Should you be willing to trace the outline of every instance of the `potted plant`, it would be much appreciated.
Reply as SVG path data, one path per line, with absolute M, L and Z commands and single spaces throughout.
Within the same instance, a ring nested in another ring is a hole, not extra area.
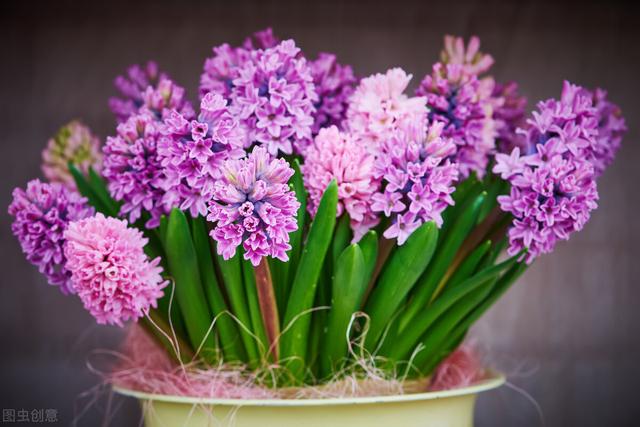
M 137 397 L 144 403 L 147 425 L 368 425 L 471 425 L 475 394 L 502 384 L 504 377 L 483 367 L 463 343 L 470 327 L 506 292 L 534 260 L 583 227 L 598 204 L 597 179 L 613 159 L 626 129 L 620 111 L 600 89 L 589 90 L 565 81 L 560 98 L 539 102 L 528 119 L 516 83 L 497 83 L 488 73 L 494 59 L 479 51 L 479 40 L 446 37 L 441 57 L 412 96 L 406 92 L 412 76 L 397 68 L 361 79 L 329 53 L 308 61 L 292 40 L 280 41 L 267 29 L 234 48 L 226 44 L 214 48 L 201 76 L 199 109 L 193 108 L 182 89 L 154 64 L 133 67 L 115 81 L 120 94 L 109 102 L 119 124 L 103 145 L 77 120 L 62 128 L 43 152 L 44 177 L 16 190 L 9 211 L 14 217 L 13 230 L 28 260 L 65 294 L 77 295 L 99 324 L 132 325 L 122 360 L 107 377 L 119 393 Z

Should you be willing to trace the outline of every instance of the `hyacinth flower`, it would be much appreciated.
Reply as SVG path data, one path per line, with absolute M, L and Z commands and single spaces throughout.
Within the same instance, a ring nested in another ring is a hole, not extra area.
M 596 110 L 593 106 L 589 94 L 580 87 L 565 82 L 560 100 L 551 99 L 539 103 L 537 111 L 533 111 L 533 118 L 528 120 L 528 127 L 521 132 L 525 135 L 527 151 L 522 154 L 517 146 L 510 154 L 497 154 L 493 171 L 511 184 L 510 194 L 497 197 L 501 209 L 513 215 L 513 224 L 509 231 L 509 254 L 513 255 L 527 247 L 527 262 L 531 263 L 539 255 L 551 252 L 559 240 L 568 240 L 571 234 L 582 229 L 590 217 L 590 212 L 597 207 L 598 195 L 593 165 L 590 161 L 591 150 L 597 134 Z
M 494 63 L 493 57 L 480 51 L 480 39 L 476 36 L 472 36 L 466 46 L 462 37 L 458 37 L 447 35 L 444 39 L 444 48 L 441 53 L 441 61 L 445 64 L 452 64 L 461 66 L 464 73 L 470 75 L 479 75 L 488 71 Z
M 101 143 L 98 137 L 93 134 L 90 129 L 79 121 L 74 120 L 59 129 L 55 136 L 51 138 L 42 154 L 42 171 L 46 179 L 50 182 L 58 182 L 72 190 L 76 190 L 76 185 L 67 165 L 72 162 L 82 173 L 88 173 L 90 168 L 99 173 L 102 168 L 102 160 Z
M 483 177 L 491 155 L 495 148 L 495 124 L 492 117 L 492 108 L 490 97 L 493 88 L 486 88 L 475 75 L 465 74 L 463 65 L 438 63 L 433 66 L 432 73 L 425 77 L 416 91 L 417 95 L 426 96 L 429 119 L 430 123 L 439 122 L 444 123 L 443 136 L 452 139 L 458 147 L 454 158 L 459 165 L 462 176 L 467 177 L 471 172 L 475 172 L 479 177 Z
M 297 229 L 295 218 L 299 205 L 294 193 L 290 190 L 287 182 L 294 172 L 283 159 L 272 159 L 264 148 L 256 146 L 246 159 L 230 159 L 221 164 L 221 178 L 214 184 L 213 199 L 209 204 L 209 214 L 206 219 L 216 224 L 210 235 L 217 243 L 218 253 L 227 259 L 235 255 L 236 248 L 242 244 L 245 259 L 250 261 L 254 266 L 258 266 L 263 258 L 268 256 L 287 261 L 288 257 L 286 252 L 290 249 L 289 234 Z
M 391 225 L 383 232 L 386 239 L 397 239 L 398 245 L 402 245 L 413 232 L 425 222 L 432 221 L 438 226 L 442 225 L 442 211 L 448 206 L 454 204 L 451 195 L 455 189 L 453 185 L 458 180 L 458 166 L 448 159 L 456 152 L 455 144 L 449 139 L 441 137 L 443 124 L 437 122 L 427 128 L 426 117 L 417 117 L 414 123 L 406 123 L 387 140 L 382 143 L 375 165 L 375 176 L 382 181 L 383 190 L 373 195 L 371 209 L 391 219 Z
M 162 202 L 167 209 L 177 206 L 182 210 L 188 210 L 193 218 L 207 215 L 207 203 L 212 197 L 215 182 L 221 178 L 221 166 L 227 159 L 238 159 L 245 156 L 244 147 L 246 143 L 246 136 L 235 117 L 230 114 L 227 101 L 218 94 L 208 93 L 202 100 L 198 120 L 189 120 L 177 111 L 172 111 L 164 122 L 163 134 L 158 144 L 158 153 L 164 176 L 161 185 L 164 192 Z
M 239 70 L 245 63 L 250 60 L 250 54 L 253 50 L 260 49 L 267 49 L 276 46 L 279 42 L 278 38 L 274 35 L 271 28 L 256 32 L 245 40 L 242 46 L 238 47 L 233 47 L 226 43 L 213 48 L 213 56 L 205 60 L 203 71 L 200 78 L 199 94 L 202 99 L 207 93 L 212 92 L 221 95 L 226 98 L 231 98 L 233 86 L 234 88 L 233 80 L 239 77 Z
M 353 93 L 354 87 L 357 81 L 350 66 L 338 64 L 336 56 L 330 53 L 321 52 L 316 59 L 308 62 L 317 94 L 317 99 L 314 103 L 315 110 L 313 114 L 314 122 L 312 128 L 312 132 L 314 136 L 323 128 L 333 125 L 341 126 L 347 109 L 349 96 Z M 251 52 L 255 50 L 263 50 L 275 47 L 280 41 L 273 33 L 271 28 L 255 33 L 246 39 L 242 46 L 233 48 L 228 43 L 213 48 L 214 55 L 206 60 L 200 80 L 199 92 L 201 97 L 210 92 L 218 93 L 233 100 L 234 80 L 240 76 L 240 70 L 246 63 L 251 61 Z
M 393 134 L 404 122 L 413 120 L 415 116 L 423 116 L 425 111 L 426 97 L 409 97 L 404 93 L 412 77 L 400 68 L 393 68 L 383 74 L 379 73 L 362 79 L 351 98 L 347 112 L 347 119 L 345 126 L 352 135 L 372 153 L 377 153 L 382 142 L 389 139 Z
M 294 172 L 284 159 L 272 159 L 264 147 L 255 147 L 247 158 L 238 160 L 232 159 L 225 161 L 221 168 L 222 174 L 221 178 L 215 185 L 207 219 L 216 225 L 209 235 L 215 240 L 218 254 L 227 260 L 234 256 L 238 246 L 242 245 L 244 256 L 255 268 L 255 280 L 260 309 L 268 341 L 268 350 L 277 359 L 279 352 L 277 343 L 280 333 L 280 323 L 274 287 L 269 266 L 265 257 L 273 257 L 285 262 L 289 260 L 287 252 L 291 249 L 289 234 L 298 228 L 296 217 L 300 205 L 295 194 L 287 184 Z
M 596 114 L 598 125 L 598 131 L 595 143 L 592 147 L 591 163 L 594 165 L 596 176 L 600 176 L 604 171 L 613 161 L 621 145 L 621 141 L 627 130 L 626 124 L 620 108 L 615 104 L 611 102 L 607 99 L 607 92 L 597 87 L 592 93 L 594 106 L 596 109 Z
M 128 320 L 135 320 L 148 314 L 150 309 L 157 307 L 157 300 L 163 296 L 163 288 L 168 284 L 161 276 L 160 258 L 149 260 L 143 249 L 147 242 L 141 231 L 127 226 L 127 221 L 108 217 L 98 213 L 94 216 L 71 222 L 64 232 L 64 254 L 66 258 L 65 268 L 70 272 L 70 278 L 73 288 L 86 308 L 99 324 L 109 324 L 121 326 Z
M 26 189 L 16 188 L 13 192 L 13 199 L 7 212 L 14 218 L 11 228 L 14 235 L 18 240 L 28 261 L 37 267 L 41 273 L 45 275 L 49 284 L 59 287 L 64 294 L 75 293 L 71 278 L 71 272 L 65 267 L 66 259 L 63 249 L 65 242 L 64 233 L 71 221 L 79 220 L 92 215 L 93 209 L 87 205 L 87 200 L 59 183 L 43 183 L 36 178 L 28 183 Z
M 310 62 L 311 71 L 316 90 L 318 96 L 318 100 L 315 105 L 316 111 L 314 117 L 314 123 L 312 129 L 313 134 L 317 135 L 320 129 L 334 125 L 341 127 L 345 119 L 348 106 L 348 100 L 354 91 L 357 80 L 351 66 L 339 64 L 335 55 L 328 53 L 319 53 L 318 58 Z
M 504 153 L 510 153 L 513 148 L 522 144 L 523 140 L 516 132 L 517 128 L 522 127 L 525 121 L 526 98 L 518 94 L 518 85 L 514 82 L 502 84 L 494 81 L 493 77 L 485 75 L 494 63 L 494 59 L 490 55 L 480 51 L 480 39 L 476 36 L 472 36 L 466 46 L 463 37 L 445 36 L 444 47 L 441 53 L 441 60 L 443 64 L 452 64 L 460 67 L 464 75 L 475 76 L 479 79 L 481 97 L 489 100 L 495 133 L 497 151 Z
M 134 223 L 146 213 L 150 216 L 145 221 L 145 227 L 154 228 L 159 225 L 161 215 L 168 212 L 163 205 L 163 198 L 165 193 L 162 187 L 164 174 L 157 148 L 158 140 L 161 135 L 161 125 L 152 113 L 143 109 L 118 125 L 116 136 L 107 138 L 104 148 L 104 166 L 103 175 L 108 185 L 109 192 L 114 199 L 123 202 L 119 214 L 128 216 L 130 222 Z
M 518 93 L 518 85 L 514 81 L 506 84 L 500 84 L 496 83 L 491 97 L 493 106 L 493 118 L 495 123 L 496 137 L 496 148 L 498 153 L 510 153 L 516 146 L 522 151 L 525 147 L 525 141 L 522 135 L 518 133 L 517 129 L 525 127 L 526 119 L 525 109 L 526 110 L 527 99 Z
M 335 125 L 320 130 L 313 143 L 307 150 L 305 154 L 306 160 L 301 169 L 303 174 L 305 187 L 309 193 L 308 208 L 311 215 L 315 215 L 325 190 L 332 180 L 336 181 L 338 188 L 338 196 L 337 215 L 341 216 L 345 211 L 349 216 L 354 236 L 353 240 L 358 241 L 365 233 L 379 222 L 378 216 L 373 211 L 371 207 L 371 198 L 379 189 L 379 179 L 374 179 L 375 158 L 363 145 L 356 142 L 349 133 L 340 131 Z
M 164 73 L 159 71 L 157 64 L 150 60 L 145 66 L 133 65 L 127 70 L 127 76 L 118 76 L 114 83 L 116 88 L 120 93 L 121 97 L 112 97 L 109 101 L 110 108 L 119 122 L 124 122 L 131 116 L 143 109 L 150 111 L 159 119 L 166 115 L 168 111 L 175 109 L 191 119 L 194 115 L 192 106 L 186 98 L 184 88 L 177 85 Z
M 272 156 L 283 154 L 302 153 L 311 140 L 311 128 L 313 124 L 314 104 L 318 99 L 310 69 L 306 60 L 300 53 L 293 40 L 286 40 L 274 47 L 263 50 L 252 51 L 249 59 L 238 71 L 238 77 L 233 80 L 230 109 L 237 116 L 248 133 L 249 140 L 265 147 Z

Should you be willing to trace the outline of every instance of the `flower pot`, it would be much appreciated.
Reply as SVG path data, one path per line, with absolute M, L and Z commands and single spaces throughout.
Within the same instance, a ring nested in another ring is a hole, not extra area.
M 137 398 L 143 408 L 146 427 L 259 427 L 359 427 L 388 427 L 392 426 L 415 427 L 468 427 L 473 425 L 473 410 L 478 393 L 496 388 L 506 382 L 502 374 L 494 375 L 471 386 L 451 390 L 390 396 L 346 398 L 306 399 L 271 399 L 251 400 L 229 399 L 203 399 L 175 396 L 154 395 L 116 387 L 115 391 L 120 394 Z

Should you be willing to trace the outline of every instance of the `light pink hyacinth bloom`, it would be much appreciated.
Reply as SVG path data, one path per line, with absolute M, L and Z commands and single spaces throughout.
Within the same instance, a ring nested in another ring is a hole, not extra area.
M 385 74 L 376 74 L 363 79 L 352 96 L 347 115 L 346 127 L 356 139 L 365 145 L 372 153 L 377 153 L 381 142 L 389 139 L 400 126 L 404 122 L 413 120 L 416 115 L 421 116 L 426 113 L 426 97 L 409 97 L 404 93 L 412 77 L 399 67 L 388 70 Z
M 81 299 L 85 307 L 100 324 L 112 324 L 122 326 L 125 321 L 138 319 L 157 306 L 157 300 L 163 296 L 163 289 L 167 284 L 161 276 L 160 257 L 150 261 L 143 250 L 147 240 L 139 230 L 127 226 L 127 222 L 98 213 L 94 216 L 70 223 L 64 234 L 66 241 L 64 252 L 67 259 L 66 268 L 70 271 L 73 289 Z
M 335 179 L 338 186 L 338 204 L 337 217 L 345 211 L 349 214 L 355 241 L 359 240 L 363 234 L 378 223 L 378 217 L 371 209 L 371 197 L 378 191 L 379 181 L 373 178 L 375 158 L 366 149 L 363 145 L 355 142 L 348 133 L 342 132 L 335 125 L 320 130 L 313 143 L 307 150 L 305 162 L 302 166 L 305 187 L 309 193 L 308 211 L 314 216 L 324 192 L 331 180 Z

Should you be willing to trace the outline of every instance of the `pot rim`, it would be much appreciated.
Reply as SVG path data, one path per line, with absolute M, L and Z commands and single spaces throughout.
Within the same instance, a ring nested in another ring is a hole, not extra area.
M 286 399 L 239 399 L 217 398 L 204 398 L 170 395 L 155 394 L 137 391 L 117 386 L 112 386 L 115 392 L 122 395 L 144 400 L 172 403 L 229 406 L 293 407 L 314 406 L 347 405 L 410 402 L 424 400 L 431 400 L 469 395 L 497 388 L 507 382 L 504 374 L 497 372 L 491 372 L 489 377 L 479 381 L 470 386 L 452 389 L 448 390 L 385 396 L 376 396 L 341 398 Z

